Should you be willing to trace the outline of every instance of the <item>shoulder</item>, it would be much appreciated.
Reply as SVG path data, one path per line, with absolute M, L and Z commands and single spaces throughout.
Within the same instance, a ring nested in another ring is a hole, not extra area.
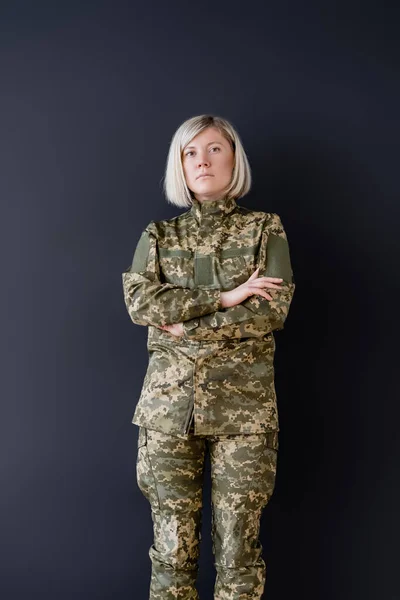
M 234 212 L 240 214 L 246 219 L 250 221 L 254 221 L 261 224 L 265 227 L 273 226 L 280 221 L 279 215 L 275 213 L 252 209 L 244 206 L 238 205 Z
M 166 230 L 170 228 L 174 228 L 178 227 L 183 224 L 188 220 L 190 220 L 190 210 L 188 210 L 183 213 L 174 217 L 167 219 L 157 221 L 153 220 L 146 226 L 145 230 L 150 233 L 156 236 Z
M 265 236 L 273 235 L 286 238 L 286 234 L 280 215 L 275 212 L 269 212 L 252 209 L 238 205 L 238 206 L 235 212 L 238 211 L 242 214 L 247 223 L 250 222 L 255 224 L 253 225 L 261 225 L 262 231 Z

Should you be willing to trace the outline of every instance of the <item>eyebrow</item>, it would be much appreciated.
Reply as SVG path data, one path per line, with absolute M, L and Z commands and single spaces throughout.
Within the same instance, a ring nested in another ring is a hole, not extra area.
M 208 146 L 212 144 L 219 143 L 217 144 L 222 144 L 222 142 L 218 141 L 212 141 L 214 142 L 210 142 L 206 145 Z M 190 146 L 186 146 L 185 149 L 185 150 L 191 148 L 195 148 L 195 146 L 191 145 Z

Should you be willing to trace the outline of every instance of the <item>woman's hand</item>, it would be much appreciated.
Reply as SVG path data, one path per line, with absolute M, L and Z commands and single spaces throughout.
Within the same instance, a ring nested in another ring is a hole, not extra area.
M 251 295 L 257 294 L 262 296 L 268 300 L 272 300 L 272 297 L 263 288 L 281 289 L 281 285 L 277 285 L 283 281 L 283 278 L 271 277 L 257 277 L 259 270 L 259 266 L 246 282 L 237 287 L 232 290 L 225 292 L 221 292 L 221 304 L 223 308 L 235 306 L 239 304 Z
M 247 281 L 236 288 L 227 292 L 221 292 L 221 306 L 224 308 L 232 307 L 237 305 L 250 296 L 256 294 L 260 295 L 268 300 L 272 300 L 272 297 L 266 292 L 264 288 L 277 289 L 281 289 L 280 283 L 284 280 L 282 278 L 270 277 L 257 277 L 260 268 L 257 268 Z M 184 336 L 183 323 L 177 323 L 175 324 L 170 324 L 158 327 L 177 337 Z
M 183 325 L 182 323 L 178 323 L 174 324 L 170 324 L 162 326 L 159 326 L 159 328 L 169 332 L 170 333 L 175 336 L 180 337 L 184 334 Z

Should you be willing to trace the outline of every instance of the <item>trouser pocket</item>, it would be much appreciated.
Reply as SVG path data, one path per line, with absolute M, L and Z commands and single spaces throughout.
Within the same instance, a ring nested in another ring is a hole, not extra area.
M 275 450 L 279 450 L 279 432 L 277 431 L 269 431 L 271 432 L 266 432 L 266 447 L 271 448 Z
M 148 451 L 147 438 L 147 429 L 142 426 L 139 427 L 137 452 L 136 469 L 137 481 L 139 489 L 151 504 L 152 509 L 159 509 L 160 505 L 156 479 L 155 479 Z

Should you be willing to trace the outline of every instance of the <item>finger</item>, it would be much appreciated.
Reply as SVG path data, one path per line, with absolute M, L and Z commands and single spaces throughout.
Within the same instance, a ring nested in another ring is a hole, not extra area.
M 274 288 L 280 289 L 284 286 L 282 282 L 271 282 L 261 278 L 258 278 L 251 281 L 252 286 L 253 285 L 266 286 L 276 287 Z
M 283 286 L 271 283 L 264 283 L 264 286 L 265 288 L 274 289 L 282 290 L 285 286 Z
M 265 286 L 269 286 L 274 287 L 277 289 L 282 289 L 286 287 L 286 282 L 283 280 L 276 282 L 269 281 L 268 279 L 263 278 L 259 278 L 254 280 L 250 283 L 255 284 L 260 283 Z
M 267 293 L 265 293 L 259 290 L 260 291 L 254 292 L 253 296 L 254 295 L 259 295 L 263 297 L 268 300 L 272 300 L 272 297 Z
M 283 286 L 267 282 L 263 282 L 258 280 L 254 280 L 251 284 L 253 286 L 255 286 L 259 288 L 265 288 L 276 289 L 281 290 Z
M 256 292 L 255 296 L 256 295 L 260 295 L 268 300 L 272 300 L 273 299 L 268 293 L 262 291 Z
M 257 267 L 257 268 L 250 277 L 249 280 L 252 280 L 256 278 L 259 271 L 259 267 Z
M 253 295 L 260 295 L 264 297 L 269 300 L 272 300 L 272 297 L 266 292 L 262 289 L 257 287 L 253 288 L 251 287 L 253 286 L 249 286 L 249 288 Z
M 283 281 L 283 278 L 271 277 L 266 276 L 262 276 L 257 279 L 268 281 L 271 282 L 279 282 Z

